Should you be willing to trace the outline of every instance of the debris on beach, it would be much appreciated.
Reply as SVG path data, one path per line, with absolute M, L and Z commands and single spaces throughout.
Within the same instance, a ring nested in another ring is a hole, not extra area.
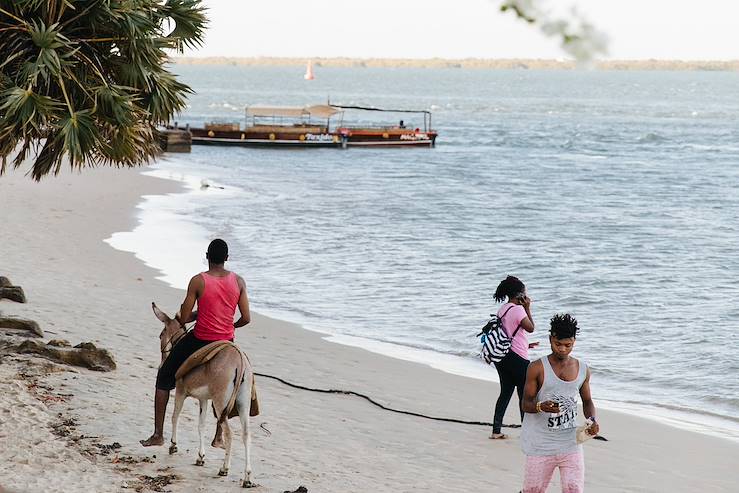
M 282 493 L 308 493 L 308 489 L 302 485 L 297 488 L 297 489 L 292 491 L 286 490 Z
M 155 462 L 154 458 L 147 456 L 140 457 L 128 456 L 120 456 L 116 455 L 111 462 L 115 464 L 126 464 L 130 465 L 142 463 L 153 463 Z
M 118 442 L 114 442 L 111 444 L 106 444 L 94 443 L 93 445 L 99 449 L 99 455 L 109 455 L 116 450 L 122 448 L 122 445 Z
M 168 474 L 166 475 L 151 476 L 145 475 L 139 476 L 137 481 L 129 482 L 123 486 L 126 488 L 131 489 L 137 492 L 148 490 L 159 492 L 163 492 L 165 487 L 169 485 L 180 477 L 175 474 Z
M 54 435 L 58 437 L 69 437 L 76 429 L 77 423 L 73 418 L 68 418 L 52 423 L 50 426 Z M 61 419 L 61 412 L 59 416 Z

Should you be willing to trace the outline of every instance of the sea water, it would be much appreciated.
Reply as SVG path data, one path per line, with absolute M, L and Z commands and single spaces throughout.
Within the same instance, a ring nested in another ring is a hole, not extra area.
M 168 154 L 157 163 L 155 174 L 188 182 L 188 193 L 146 198 L 142 204 L 137 231 L 113 235 L 112 244 L 135 252 L 173 285 L 182 288 L 202 264 L 207 241 L 217 236 L 228 240 L 231 249 L 229 267 L 246 277 L 253 309 L 331 334 L 331 339 L 477 377 L 494 379 L 495 371 L 475 360 L 480 344 L 475 335 L 497 306 L 491 296 L 505 275 L 518 275 L 527 284 L 537 328 L 529 339 L 543 343 L 531 357 L 546 355 L 548 319 L 556 312 L 570 312 L 582 327 L 575 353 L 589 362 L 596 401 L 648 416 L 671 416 L 673 423 L 700 423 L 739 438 L 739 157 L 739 74 L 728 72 L 553 71 L 425 69 L 316 68 L 316 80 L 304 81 L 301 67 L 176 66 L 172 69 L 196 91 L 177 123 L 199 125 L 212 120 L 239 121 L 247 104 L 296 105 L 331 103 L 409 109 L 431 109 L 439 137 L 435 149 L 268 149 L 194 146 L 191 154 Z M 423 127 L 423 119 L 406 114 L 345 113 L 345 123 L 405 122 L 407 127 Z M 164 233 L 169 239 L 163 253 L 156 238 Z

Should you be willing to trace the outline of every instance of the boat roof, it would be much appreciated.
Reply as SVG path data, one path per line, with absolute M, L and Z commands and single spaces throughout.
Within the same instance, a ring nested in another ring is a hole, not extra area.
M 251 106 L 247 106 L 246 111 L 247 116 L 264 117 L 281 117 L 298 118 L 305 117 L 328 118 L 343 111 L 341 108 L 328 105 L 315 105 L 299 107 L 300 106 L 268 106 L 255 105 Z
M 397 113 L 413 113 L 426 114 L 430 115 L 432 113 L 428 110 L 420 110 L 398 109 L 393 109 L 372 107 L 351 105 L 331 105 L 335 108 L 340 108 L 341 110 L 352 109 L 366 111 L 386 112 Z

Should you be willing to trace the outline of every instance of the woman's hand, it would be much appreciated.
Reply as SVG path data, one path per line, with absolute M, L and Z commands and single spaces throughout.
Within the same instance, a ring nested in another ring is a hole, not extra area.
M 528 348 L 531 349 L 538 347 L 541 344 L 538 342 L 533 342 L 528 344 Z
M 532 301 L 530 297 L 527 295 L 522 298 L 519 298 L 520 304 L 528 311 L 530 307 Z

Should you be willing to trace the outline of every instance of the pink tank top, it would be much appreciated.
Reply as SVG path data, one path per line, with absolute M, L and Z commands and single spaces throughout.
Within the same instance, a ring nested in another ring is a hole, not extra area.
M 230 340 L 234 338 L 234 316 L 240 296 L 240 290 L 236 275 L 232 272 L 223 277 L 216 277 L 203 272 L 204 290 L 198 301 L 198 311 L 194 334 L 197 339 L 208 341 Z

